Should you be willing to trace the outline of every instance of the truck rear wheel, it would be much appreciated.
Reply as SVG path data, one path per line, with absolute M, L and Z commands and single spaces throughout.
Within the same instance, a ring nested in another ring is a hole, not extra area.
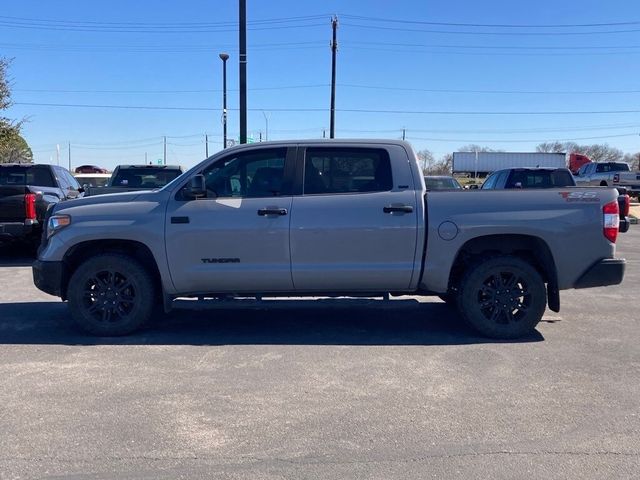
M 546 303 L 546 290 L 542 277 L 530 264 L 519 258 L 511 256 L 497 256 L 481 260 L 468 269 L 461 282 L 458 297 L 459 310 L 465 320 L 475 329 L 485 336 L 498 339 L 512 339 L 521 337 L 532 333 L 544 314 Z
M 119 336 L 131 333 L 138 329 L 149 320 L 154 309 L 155 299 L 154 282 L 145 268 L 134 258 L 125 255 L 113 253 L 94 256 L 82 263 L 73 274 L 68 285 L 68 296 L 69 306 L 73 319 L 80 328 L 89 333 L 100 336 Z

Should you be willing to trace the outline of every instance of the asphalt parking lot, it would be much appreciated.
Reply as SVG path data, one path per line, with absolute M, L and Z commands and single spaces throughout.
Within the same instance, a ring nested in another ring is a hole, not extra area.
M 33 288 L 28 258 L 13 250 L 0 249 L 0 478 L 258 478 L 262 479 L 427 478 L 638 478 L 640 467 L 640 318 L 637 299 L 640 292 L 640 228 L 634 227 L 618 241 L 619 254 L 629 260 L 625 282 L 617 287 L 563 292 L 561 313 L 548 312 L 535 335 L 519 342 L 493 342 L 479 337 L 458 322 L 455 314 L 437 299 L 403 298 L 389 301 L 271 301 L 264 304 L 223 304 L 207 310 L 179 310 L 138 335 L 116 339 L 97 339 L 80 334 L 70 325 L 65 304 Z

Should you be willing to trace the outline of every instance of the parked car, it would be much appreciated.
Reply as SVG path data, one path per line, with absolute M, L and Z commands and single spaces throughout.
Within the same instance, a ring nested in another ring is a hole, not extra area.
M 424 176 L 425 184 L 427 190 L 460 190 L 463 188 L 458 181 L 454 177 L 448 176 Z
M 104 168 L 92 165 L 81 165 L 83 166 L 76 167 L 74 171 L 74 173 L 83 173 L 87 174 L 94 173 L 99 173 L 104 174 L 108 173 L 108 170 Z
M 557 188 L 563 187 L 576 186 L 576 183 L 569 169 L 563 168 L 512 168 L 495 171 L 486 179 L 481 188 L 482 190 L 497 189 L 524 189 Z
M 42 232 L 45 215 L 49 206 L 70 199 L 81 197 L 84 191 L 72 175 L 62 167 L 52 165 L 36 164 L 0 164 L 0 241 L 9 242 L 22 242 L 34 245 L 38 243 Z
M 90 187 L 102 187 L 106 186 L 108 182 L 112 175 L 108 173 L 75 173 L 74 176 L 79 183 L 86 189 Z
M 426 195 L 417 158 L 409 143 L 399 140 L 303 140 L 247 144 L 222 150 L 161 189 L 84 198 L 54 206 L 33 272 L 36 287 L 69 302 L 70 312 L 78 326 L 95 335 L 125 335 L 147 323 L 159 302 L 168 311 L 177 297 L 347 296 L 442 295 L 454 302 L 462 316 L 482 334 L 497 338 L 514 338 L 532 333 L 547 307 L 560 311 L 559 290 L 619 284 L 623 280 L 625 261 L 615 257 L 615 244 L 629 197 L 620 209 L 621 197 L 614 188 L 466 192 L 434 191 Z
M 120 165 L 115 168 L 106 185 L 102 187 L 88 189 L 88 196 L 144 190 L 149 190 L 161 188 L 182 174 L 183 172 L 182 168 L 178 166 L 162 165 Z
M 575 179 L 577 184 L 583 186 L 587 185 L 598 186 L 612 186 L 614 183 L 614 175 L 630 171 L 630 168 L 628 164 L 624 162 L 599 162 L 597 163 L 589 163 L 582 166 L 579 170 Z

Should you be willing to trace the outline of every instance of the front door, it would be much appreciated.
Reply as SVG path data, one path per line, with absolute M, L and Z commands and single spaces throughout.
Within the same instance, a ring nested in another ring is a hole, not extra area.
M 289 291 L 293 289 L 290 267 L 289 226 L 292 198 L 285 167 L 292 161 L 296 149 L 270 148 L 231 154 L 213 162 L 201 172 L 205 177 L 207 197 L 197 199 L 187 199 L 180 190 L 169 202 L 166 217 L 166 250 L 173 284 L 179 293 L 255 293 Z

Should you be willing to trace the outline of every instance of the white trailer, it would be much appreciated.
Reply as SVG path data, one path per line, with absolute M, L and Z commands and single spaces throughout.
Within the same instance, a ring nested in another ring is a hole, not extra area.
M 497 170 L 509 168 L 528 167 L 567 168 L 567 155 L 564 153 L 548 153 L 530 152 L 526 153 L 510 152 L 453 152 L 453 158 L 452 169 L 453 173 L 467 173 L 484 175 Z

